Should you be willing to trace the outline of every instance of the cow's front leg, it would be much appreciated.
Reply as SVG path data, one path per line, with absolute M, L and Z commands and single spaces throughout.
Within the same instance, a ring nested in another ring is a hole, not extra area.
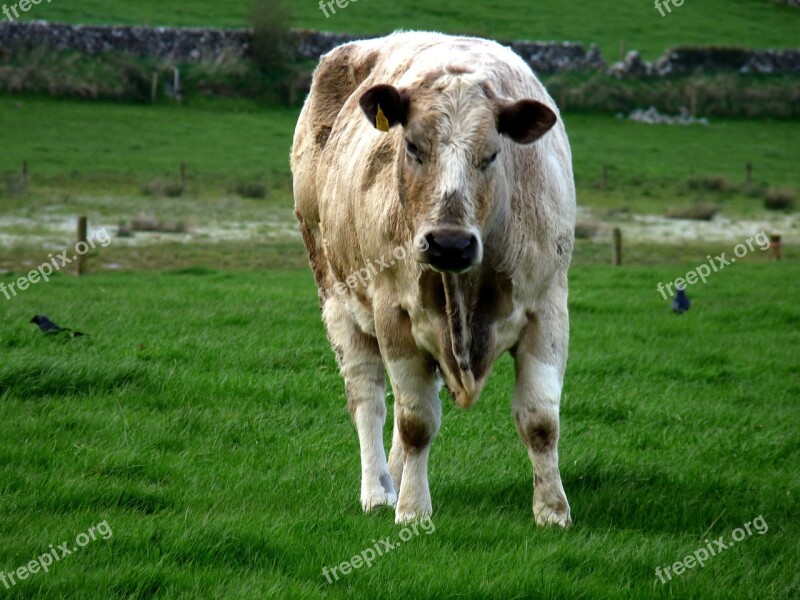
M 427 470 L 431 444 L 439 429 L 441 418 L 441 404 L 439 396 L 440 379 L 431 358 L 418 350 L 411 334 L 410 322 L 407 314 L 398 308 L 384 311 L 375 319 L 381 346 L 393 387 L 395 399 L 395 419 L 393 445 L 390 454 L 390 468 L 399 490 L 396 512 L 396 523 L 404 523 L 430 517 L 432 509 Z
M 513 402 L 513 413 L 518 434 L 526 446 L 533 466 L 534 478 L 533 512 L 538 525 L 555 525 L 566 527 L 571 526 L 570 509 L 562 484 L 558 462 L 559 416 L 559 407 L 568 343 L 568 317 L 565 291 L 542 301 L 531 316 L 515 351 L 516 385 Z
M 376 339 L 364 333 L 343 305 L 341 300 L 336 296 L 326 299 L 323 314 L 327 328 L 345 383 L 348 407 L 359 436 L 361 464 L 361 488 L 360 499 L 364 512 L 381 505 L 395 505 L 397 496 L 388 471 L 383 441 L 383 430 L 386 415 L 384 366 Z

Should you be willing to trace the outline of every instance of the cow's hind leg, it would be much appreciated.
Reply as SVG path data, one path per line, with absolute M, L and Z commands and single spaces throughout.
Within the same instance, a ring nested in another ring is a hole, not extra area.
M 514 353 L 517 377 L 513 406 L 514 420 L 519 435 L 526 446 L 534 469 L 534 487 L 533 512 L 538 525 L 554 525 L 565 527 L 571 526 L 570 508 L 562 484 L 558 461 L 559 417 L 559 405 L 566 358 L 568 338 L 568 318 L 566 304 L 566 290 L 556 291 L 542 300 L 530 320 Z
M 333 295 L 325 300 L 323 314 L 327 328 L 345 383 L 348 407 L 359 436 L 361 461 L 361 505 L 366 512 L 379 505 L 395 505 L 397 498 L 388 469 L 383 441 L 383 428 L 386 416 L 384 367 L 377 340 L 363 332 L 337 296 Z

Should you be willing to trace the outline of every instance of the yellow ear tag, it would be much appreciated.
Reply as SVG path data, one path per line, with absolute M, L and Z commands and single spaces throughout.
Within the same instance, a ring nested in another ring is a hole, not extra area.
M 384 114 L 379 104 L 378 103 L 376 118 L 376 128 L 381 131 L 385 132 L 389 132 L 389 124 L 388 120 Z

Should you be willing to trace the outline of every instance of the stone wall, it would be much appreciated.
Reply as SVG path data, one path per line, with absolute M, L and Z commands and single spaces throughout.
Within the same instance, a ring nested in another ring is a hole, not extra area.
M 608 69 L 611 74 L 622 77 L 635 77 L 648 76 L 663 77 L 668 76 L 726 72 L 773 74 L 800 74 L 800 49 L 770 50 L 752 50 L 740 48 L 720 47 L 679 47 L 668 50 L 653 63 L 644 62 L 638 52 L 634 51 L 629 52 L 624 61 L 613 65 Z
M 120 52 L 176 62 L 194 62 L 226 56 L 244 57 L 249 55 L 252 33 L 246 29 L 178 28 L 129 26 L 79 26 L 35 21 L 31 22 L 0 22 L 0 47 L 10 52 L 18 48 L 43 45 L 58 51 L 72 50 L 92 55 L 107 52 Z M 800 73 L 800 50 L 751 50 L 735 48 L 672 48 L 654 63 L 645 63 L 635 50 L 624 61 L 608 67 L 597 47 L 593 45 L 587 50 L 581 43 L 537 42 L 515 41 L 506 43 L 539 73 L 554 73 L 570 71 L 606 71 L 621 77 L 685 75 L 698 72 L 785 73 Z M 308 30 L 293 30 L 297 57 L 313 60 L 339 44 L 360 38 L 355 36 Z

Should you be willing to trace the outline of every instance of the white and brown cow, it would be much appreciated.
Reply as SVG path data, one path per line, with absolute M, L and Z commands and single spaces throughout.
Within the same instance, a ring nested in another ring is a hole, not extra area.
M 575 196 L 569 144 L 555 104 L 530 69 L 514 52 L 490 40 L 406 31 L 383 38 L 344 44 L 322 57 L 296 128 L 291 156 L 297 217 L 319 290 L 323 317 L 345 381 L 348 406 L 359 435 L 361 456 L 361 502 L 365 511 L 379 505 L 396 505 L 396 522 L 425 518 L 432 512 L 427 472 L 429 450 L 441 423 L 440 387 L 443 381 L 455 403 L 467 408 L 476 401 L 498 356 L 509 350 L 517 367 L 512 417 L 527 449 L 534 469 L 533 510 L 537 524 L 570 525 L 570 512 L 558 467 L 559 404 L 568 346 L 567 275 L 574 238 Z M 382 433 L 385 420 L 385 369 L 394 390 L 394 434 L 387 465 Z M 413 241 L 414 255 L 406 260 L 389 260 L 394 249 L 406 247 Z

